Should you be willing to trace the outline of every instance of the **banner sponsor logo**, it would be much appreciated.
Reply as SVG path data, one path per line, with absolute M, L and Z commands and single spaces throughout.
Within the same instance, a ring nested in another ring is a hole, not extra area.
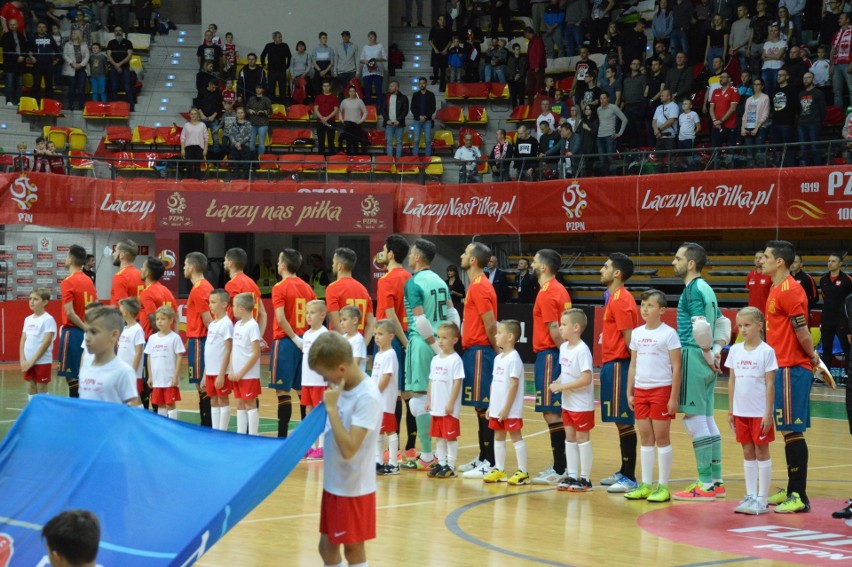
M 32 180 L 27 177 L 22 175 L 13 181 L 9 188 L 9 192 L 12 200 L 17 206 L 20 211 L 26 211 L 18 213 L 18 221 L 25 222 L 29 223 L 33 222 L 33 215 L 29 212 L 38 200 L 38 187 Z
M 186 199 L 178 192 L 174 191 L 166 200 L 166 207 L 169 213 L 163 224 L 179 227 L 192 225 L 192 220 L 185 217 L 183 214 L 187 207 Z
M 137 215 L 137 220 L 142 221 L 152 213 L 155 209 L 155 204 L 153 200 L 124 200 L 116 198 L 114 200 L 111 193 L 107 193 L 104 198 L 100 206 L 100 211 L 116 213 L 120 215 L 124 214 Z
M 385 228 L 385 222 L 381 218 L 377 218 L 381 210 L 380 202 L 372 195 L 368 195 L 360 204 L 361 210 L 364 218 L 356 222 L 356 227 L 361 228 L 380 229 Z
M 512 213 L 517 202 L 517 196 L 512 196 L 511 199 L 496 201 L 489 196 L 480 197 L 476 196 L 465 199 L 454 196 L 446 202 L 429 204 L 425 203 L 416 203 L 414 198 L 409 198 L 403 207 L 402 214 L 417 217 L 434 217 L 436 226 L 446 217 L 462 218 L 471 216 L 484 217 L 499 223 L 504 216 Z
M 8 567 L 14 553 L 14 539 L 9 535 L 5 533 L 0 533 L 0 567 Z
M 19 245 L 17 246 L 16 247 L 16 251 L 21 252 L 33 252 L 33 246 L 31 245 Z
M 574 182 L 573 184 L 566 188 L 562 196 L 563 208 L 568 220 L 565 225 L 565 228 L 568 232 L 585 230 L 585 223 L 580 220 L 588 204 L 586 199 L 587 195 L 578 182 Z
M 673 192 L 665 194 L 655 194 L 654 189 L 646 189 L 642 199 L 641 209 L 660 212 L 668 210 L 676 210 L 675 216 L 679 216 L 689 209 L 696 209 L 703 210 L 720 207 L 747 210 L 749 215 L 753 215 L 759 207 L 769 205 L 776 185 L 773 182 L 767 189 L 751 190 L 744 190 L 742 185 L 738 184 L 731 185 L 719 184 L 714 187 L 705 189 L 702 185 L 690 187 L 687 192 Z
M 44 253 L 48 253 L 52 251 L 53 247 L 53 239 L 49 237 L 41 237 L 38 242 L 38 252 L 39 252 L 38 256 L 40 256 Z

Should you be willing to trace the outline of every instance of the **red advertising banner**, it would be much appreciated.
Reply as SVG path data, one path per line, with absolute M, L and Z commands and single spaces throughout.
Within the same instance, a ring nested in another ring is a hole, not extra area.
M 844 227 L 848 229 L 852 228 L 852 169 L 848 166 L 830 166 L 809 168 L 791 168 L 783 170 L 780 175 L 782 189 L 779 208 L 779 225 L 806 228 Z

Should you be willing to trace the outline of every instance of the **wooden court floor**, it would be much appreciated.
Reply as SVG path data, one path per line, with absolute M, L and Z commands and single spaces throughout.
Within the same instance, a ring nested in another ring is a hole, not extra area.
M 720 382 L 716 402 L 716 418 L 723 436 L 723 466 L 728 498 L 707 503 L 674 502 L 661 504 L 628 501 L 597 486 L 590 494 L 557 493 L 555 487 L 488 485 L 476 480 L 427 478 L 424 473 L 403 471 L 399 476 L 378 478 L 377 505 L 378 537 L 367 545 L 370 565 L 488 566 L 577 565 L 705 566 L 747 564 L 753 566 L 799 564 L 852 565 L 852 527 L 829 516 L 852 497 L 852 441 L 845 418 L 842 393 L 815 386 L 812 398 L 813 426 L 807 435 L 810 451 L 809 494 L 814 509 L 808 514 L 744 516 L 731 513 L 743 493 L 742 453 L 726 423 L 726 382 Z M 323 463 L 303 461 L 284 483 L 197 563 L 206 567 L 294 565 L 322 565 L 316 550 Z M 0 435 L 4 435 L 27 400 L 19 371 L 11 365 L 0 366 Z M 599 423 L 591 434 L 594 451 L 593 482 L 607 476 L 620 467 L 616 427 Z M 524 436 L 528 444 L 530 472 L 534 475 L 550 463 L 549 438 L 543 421 L 528 402 L 525 412 Z M 695 464 L 690 442 L 680 423 L 672 424 L 674 456 L 672 490 L 680 490 L 695 478 Z M 475 413 L 463 407 L 459 462 L 466 462 L 477 454 Z M 267 391 L 261 397 L 261 432 L 275 433 L 275 397 Z M 786 474 L 783 443 L 779 440 L 772 445 L 773 481 L 785 487 Z M 194 393 L 183 382 L 184 400 L 180 405 L 182 421 L 196 421 Z M 515 459 L 511 442 L 507 448 L 507 470 L 514 471 Z M 51 393 L 66 395 L 64 384 L 53 381 Z

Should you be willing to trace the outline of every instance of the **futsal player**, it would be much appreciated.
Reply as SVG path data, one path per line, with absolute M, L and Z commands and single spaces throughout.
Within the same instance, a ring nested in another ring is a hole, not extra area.
M 69 388 L 69 397 L 75 398 L 79 397 L 78 391 L 80 366 L 83 350 L 84 334 L 87 329 L 85 313 L 85 306 L 97 299 L 97 292 L 91 279 L 82 272 L 86 257 L 86 250 L 80 245 L 71 245 L 66 255 L 65 266 L 70 272 L 60 285 L 61 299 L 62 304 L 58 375 L 65 377 Z
M 206 427 L 212 427 L 211 404 L 209 394 L 206 390 L 204 361 L 207 332 L 207 328 L 213 320 L 209 307 L 209 300 L 210 294 L 215 288 L 203 277 L 207 266 L 207 259 L 205 255 L 199 252 L 192 252 L 186 255 L 184 266 L 184 277 L 190 281 L 192 285 L 186 305 L 186 332 L 187 342 L 188 376 L 189 383 L 195 385 L 199 398 L 200 424 Z

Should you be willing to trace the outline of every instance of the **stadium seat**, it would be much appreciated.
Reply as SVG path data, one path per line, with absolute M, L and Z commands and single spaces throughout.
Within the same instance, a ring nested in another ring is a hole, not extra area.
M 442 160 L 440 157 L 432 156 L 429 163 L 426 166 L 425 171 L 426 175 L 439 176 L 443 175 L 444 171 Z
M 367 146 L 368 149 L 386 150 L 386 134 L 384 130 L 366 130 L 367 140 L 368 141 Z
M 103 118 L 107 116 L 107 105 L 108 103 L 96 101 L 87 101 L 84 106 L 83 117 L 86 118 Z
M 466 124 L 487 125 L 488 121 L 487 113 L 485 108 L 480 106 L 469 106 L 467 110 L 467 116 L 465 120 Z
M 574 75 L 565 77 L 556 82 L 556 87 L 563 91 L 566 95 L 570 91 L 573 86 L 574 82 Z
M 62 105 L 58 100 L 47 98 L 42 98 L 39 115 L 50 117 L 58 117 L 62 116 Z
M 374 157 L 374 172 L 377 174 L 392 174 L 396 173 L 395 162 L 393 156 L 379 155 Z
M 336 154 L 326 157 L 326 169 L 329 174 L 343 175 L 348 173 L 350 168 L 350 163 L 349 156 L 342 154 Z
M 448 130 L 437 130 L 433 133 L 432 148 L 433 152 L 440 151 L 453 151 L 455 144 L 452 131 Z
M 309 122 L 312 118 L 313 111 L 312 108 L 306 105 L 294 104 L 287 109 L 287 122 Z
M 463 83 L 449 83 L 446 85 L 445 96 L 445 100 L 464 100 L 465 96 L 464 95 L 465 91 Z
M 285 121 L 287 118 L 287 113 L 285 105 L 276 103 L 272 103 L 272 114 L 270 114 L 269 119 L 271 121 Z
M 256 171 L 259 173 L 264 173 L 269 176 L 279 171 L 279 162 L 276 155 L 269 154 L 263 154 L 258 156 L 259 165 Z
M 47 125 L 43 127 L 43 135 L 46 140 L 55 144 L 57 148 L 64 148 L 68 143 L 71 130 L 70 128 L 66 128 Z
M 127 126 L 107 126 L 104 141 L 107 144 L 122 144 L 122 145 L 130 143 L 133 137 L 133 131 Z
M 22 96 L 20 99 L 18 109 L 18 114 L 27 115 L 36 115 L 39 113 L 40 109 L 38 101 L 37 102 L 35 98 Z
M 463 108 L 456 106 L 447 106 L 437 110 L 434 116 L 435 119 L 447 125 L 460 125 L 464 124 Z
M 277 156 L 279 172 L 280 171 L 287 174 L 293 174 L 302 172 L 304 164 L 303 163 L 303 154 L 281 154 Z
M 833 127 L 843 125 L 845 116 L 844 113 L 845 108 L 838 106 L 828 106 L 826 110 L 826 115 L 823 121 L 823 126 Z
M 92 155 L 82 151 L 72 150 L 69 152 L 70 160 L 70 166 L 72 171 L 89 171 L 93 170 L 94 159 Z
M 365 124 L 378 124 L 378 113 L 377 109 L 375 105 L 367 105 L 366 107 L 367 111 L 367 115 L 365 119 Z
M 136 126 L 133 131 L 131 142 L 131 144 L 148 145 L 153 145 L 155 141 L 155 128 L 144 126 Z
M 364 155 L 349 156 L 349 174 L 370 174 L 372 170 L 372 160 L 370 156 Z
M 106 103 L 106 117 L 116 119 L 130 119 L 130 106 L 128 102 L 124 101 L 115 101 Z
M 519 105 L 512 110 L 512 112 L 506 122 L 514 123 L 518 123 L 530 120 L 530 109 L 529 105 Z
M 507 83 L 490 83 L 489 88 L 489 94 L 488 98 L 491 100 L 510 100 L 510 94 Z
M 302 171 L 308 173 L 321 171 L 325 169 L 325 156 L 318 154 L 304 154 L 300 156 L 304 164 Z
M 85 151 L 87 143 L 88 134 L 84 131 L 78 128 L 71 128 L 69 133 L 68 140 L 70 150 L 75 151 Z
M 422 166 L 421 157 L 410 156 L 403 156 L 396 161 L 396 173 L 404 175 L 419 174 Z
M 273 129 L 269 135 L 269 142 L 268 147 L 293 149 L 294 148 L 310 148 L 314 146 L 313 131 L 306 128 L 298 129 Z

